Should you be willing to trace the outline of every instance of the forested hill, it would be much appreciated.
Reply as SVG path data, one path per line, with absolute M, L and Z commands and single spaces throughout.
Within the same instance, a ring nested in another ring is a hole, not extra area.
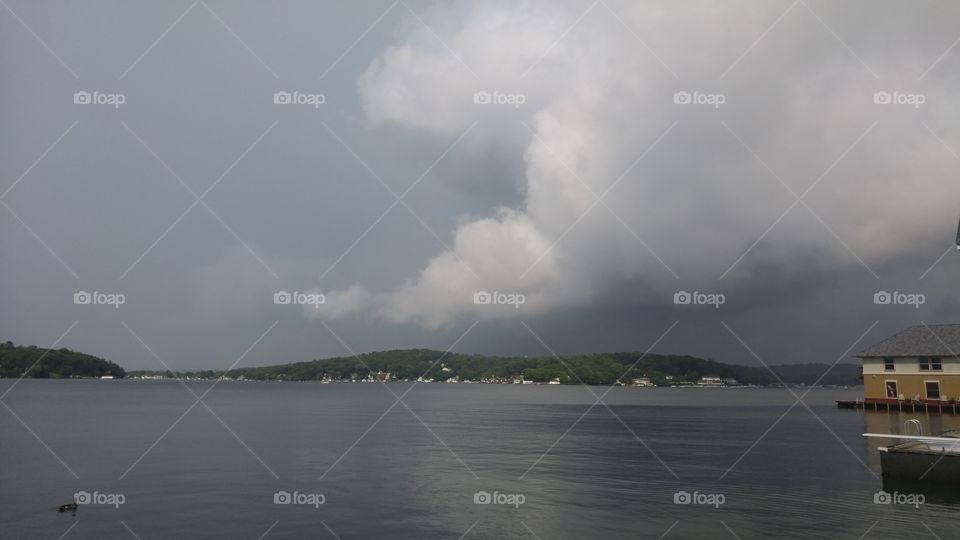
M 839 364 L 823 376 L 830 366 L 818 363 L 771 366 L 777 378 L 765 368 L 727 364 L 690 356 L 644 354 L 636 352 L 599 353 L 561 356 L 503 357 L 444 352 L 426 349 L 408 349 L 366 353 L 355 357 L 340 357 L 278 365 L 233 369 L 227 377 L 257 380 L 358 380 L 390 376 L 389 380 L 413 380 L 417 379 L 508 382 L 517 378 L 538 382 L 558 381 L 564 384 L 612 384 L 618 381 L 628 384 L 635 378 L 647 377 L 655 385 L 672 385 L 694 383 L 704 377 L 734 379 L 740 383 L 764 386 L 778 384 L 777 377 L 788 384 L 814 384 L 819 378 L 822 385 L 860 385 L 859 365 Z M 46 349 L 33 346 L 18 346 L 9 341 L 0 344 L 0 378 L 20 377 L 37 378 L 83 378 L 109 376 L 122 378 L 128 375 L 120 365 L 98 357 L 66 349 Z M 224 375 L 223 371 L 205 370 L 190 372 L 130 372 L 131 375 L 145 374 L 210 379 Z
M 33 346 L 18 346 L 9 341 L 0 344 L 0 378 L 18 378 L 22 376 L 29 378 L 85 378 L 107 376 L 122 378 L 127 374 L 119 365 L 101 358 L 63 348 L 59 349 L 46 349 Z
M 354 357 L 342 357 L 270 366 L 233 369 L 226 376 L 256 380 L 359 380 L 389 376 L 389 380 L 415 380 L 420 377 L 441 381 L 456 378 L 461 381 L 482 381 L 506 382 L 517 377 L 538 382 L 557 380 L 565 385 L 583 383 L 606 385 L 621 381 L 627 385 L 635 378 L 646 377 L 655 385 L 694 383 L 702 377 L 718 377 L 737 380 L 740 384 L 775 385 L 778 379 L 765 368 L 734 365 L 688 356 L 644 354 L 639 352 L 600 353 L 563 356 L 559 359 L 552 356 L 524 357 L 501 357 L 454 353 L 423 349 L 408 349 L 367 353 Z M 787 384 L 812 384 L 830 368 L 825 364 L 797 364 L 771 367 Z M 819 384 L 859 385 L 859 365 L 841 364 L 834 367 Z M 221 371 L 208 370 L 177 373 L 178 376 L 209 379 L 223 375 Z M 134 372 L 130 375 L 147 374 L 174 376 L 170 372 Z

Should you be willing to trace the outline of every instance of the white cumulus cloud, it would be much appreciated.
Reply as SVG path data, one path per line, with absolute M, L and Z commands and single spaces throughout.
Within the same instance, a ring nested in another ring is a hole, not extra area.
M 361 284 L 329 295 L 320 316 L 335 318 L 366 313 L 388 321 L 437 328 L 465 315 L 476 318 L 536 315 L 598 302 L 663 303 L 672 291 L 704 285 L 727 290 L 751 286 L 758 268 L 776 267 L 776 279 L 786 282 L 805 273 L 861 267 L 867 278 L 894 257 L 906 257 L 954 221 L 960 186 L 955 180 L 956 161 L 924 123 L 946 141 L 957 142 L 955 126 L 941 121 L 957 112 L 940 72 L 934 71 L 919 82 L 918 75 L 940 53 L 933 42 L 915 46 L 908 37 L 889 37 L 904 49 L 893 56 L 873 36 L 847 35 L 861 55 L 855 57 L 809 11 L 798 7 L 751 50 L 751 45 L 788 6 L 752 3 L 749 16 L 733 17 L 738 10 L 705 3 L 620 3 L 598 4 L 584 15 L 584 3 L 531 1 L 520 3 L 491 1 L 434 10 L 423 17 L 438 35 L 420 26 L 375 58 L 357 84 L 367 116 L 374 125 L 389 124 L 451 140 L 478 122 L 462 145 L 470 151 L 523 156 L 525 167 L 524 203 L 519 207 L 491 209 L 489 217 L 464 222 L 453 233 L 452 248 L 431 258 L 420 272 L 395 289 L 369 292 Z M 873 92 L 886 87 L 926 92 L 923 109 L 874 104 Z M 480 290 L 524 293 L 526 301 L 521 307 L 476 305 L 472 295 Z M 723 94 L 723 105 L 676 105 L 672 96 L 678 91 Z M 524 104 L 476 104 L 472 96 L 479 91 L 524 94 Z M 816 5 L 837 28 L 851 32 L 858 29 L 840 9 Z M 617 290 L 646 291 L 641 298 L 617 298 Z

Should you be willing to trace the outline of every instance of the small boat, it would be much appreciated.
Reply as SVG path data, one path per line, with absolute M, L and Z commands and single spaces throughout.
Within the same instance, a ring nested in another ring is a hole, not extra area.
M 903 435 L 872 433 L 863 433 L 864 437 L 892 439 L 902 441 L 891 445 L 879 447 L 882 475 L 887 478 L 934 483 L 955 483 L 960 481 L 960 430 L 948 430 L 936 436 L 923 436 L 918 420 L 908 420 L 905 424 L 916 426 L 918 435 Z
M 958 224 L 958 228 L 956 242 L 957 249 L 960 250 L 960 224 Z
M 70 512 L 75 513 L 78 507 L 78 503 L 70 503 L 66 504 L 58 506 L 58 512 L 62 513 L 65 512 Z

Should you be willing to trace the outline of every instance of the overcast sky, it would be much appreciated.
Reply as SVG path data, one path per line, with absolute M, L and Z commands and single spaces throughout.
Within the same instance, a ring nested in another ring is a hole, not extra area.
M 0 338 L 45 347 L 55 344 L 110 358 L 129 369 L 208 368 L 270 364 L 394 348 L 422 347 L 504 355 L 640 350 L 697 355 L 737 363 L 834 362 L 908 324 L 960 321 L 959 254 L 952 248 L 960 206 L 960 80 L 960 5 L 952 2 L 634 2 L 630 1 L 406 2 L 43 2 L 7 0 L 0 15 Z M 288 304 L 274 302 L 279 291 L 301 292 Z M 679 291 L 696 292 L 690 304 L 674 303 Z M 880 291 L 899 292 L 888 304 L 874 302 Z

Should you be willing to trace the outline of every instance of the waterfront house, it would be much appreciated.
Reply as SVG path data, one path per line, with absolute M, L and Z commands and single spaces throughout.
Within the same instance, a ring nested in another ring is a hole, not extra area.
M 864 403 L 890 404 L 908 402 L 920 402 L 930 404 L 953 402 L 960 397 L 960 359 L 957 355 L 960 350 L 960 324 L 911 326 L 867 348 L 856 355 L 863 363 Z

